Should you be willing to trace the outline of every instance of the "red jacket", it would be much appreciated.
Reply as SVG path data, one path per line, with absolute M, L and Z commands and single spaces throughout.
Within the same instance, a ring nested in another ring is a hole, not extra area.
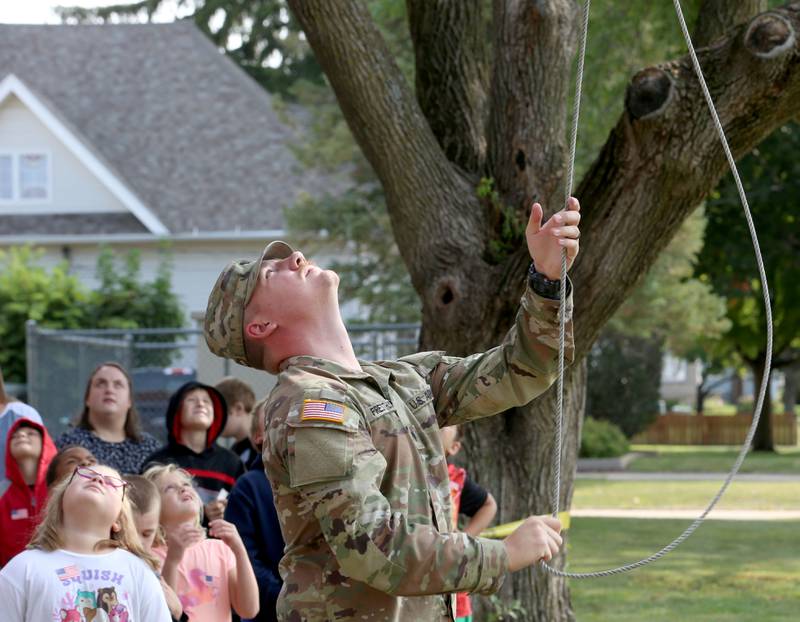
M 47 488 L 45 480 L 46 471 L 57 450 L 45 427 L 39 423 L 28 419 L 20 419 L 13 424 L 5 439 L 5 455 L 6 477 L 0 484 L 0 549 L 0 566 L 4 566 L 13 557 L 23 551 L 39 521 L 41 511 L 47 500 Z M 31 487 L 26 484 L 18 466 L 10 451 L 10 441 L 14 431 L 24 423 L 39 430 L 42 435 L 42 447 L 35 484 Z

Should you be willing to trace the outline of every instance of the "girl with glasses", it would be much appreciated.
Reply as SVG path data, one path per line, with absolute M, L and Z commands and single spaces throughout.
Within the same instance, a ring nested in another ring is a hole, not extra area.
M 126 495 L 127 484 L 116 470 L 105 465 L 77 466 L 70 477 L 63 479 L 53 487 L 40 524 L 34 534 L 27 550 L 14 557 L 0 572 L 0 601 L 3 605 L 3 621 L 8 622 L 26 622 L 30 620 L 93 620 L 128 619 L 136 621 L 170 622 L 170 615 L 156 574 L 157 562 L 142 546 L 132 518 L 130 502 Z

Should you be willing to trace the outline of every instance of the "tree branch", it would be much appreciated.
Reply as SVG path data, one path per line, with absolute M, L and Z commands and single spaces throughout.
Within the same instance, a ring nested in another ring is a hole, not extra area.
M 527 209 L 531 198 L 542 201 L 547 211 L 557 211 L 563 199 L 562 180 L 567 150 L 565 109 L 570 88 L 570 63 L 576 47 L 575 26 L 578 4 L 570 0 L 495 0 L 493 16 L 494 36 L 494 58 L 490 94 L 489 147 L 490 169 L 496 181 L 496 186 L 508 205 L 517 210 Z
M 705 47 L 709 45 L 716 39 L 724 35 L 728 30 L 749 20 L 756 15 L 767 10 L 768 0 L 703 0 L 699 12 L 692 37 L 695 47 Z
M 472 181 L 468 180 L 448 161 L 423 115 L 411 90 L 393 59 L 365 4 L 356 0 L 288 0 L 289 8 L 297 18 L 333 88 L 351 130 L 381 182 L 385 192 L 396 241 L 418 293 L 431 288 L 432 265 L 442 268 L 458 265 L 464 257 L 484 247 L 485 228 Z
M 478 173 L 482 169 L 486 153 L 485 125 L 488 49 L 482 0 L 462 0 L 456 3 L 449 0 L 407 0 L 410 30 L 415 52 L 416 91 L 419 104 L 447 158 L 468 172 Z
M 631 81 L 626 98 L 626 110 L 577 191 L 583 206 L 582 232 L 585 243 L 572 273 L 576 284 L 576 356 L 584 355 L 600 330 L 669 241 L 671 236 L 650 236 L 651 231 L 677 230 L 678 225 L 704 199 L 728 167 L 688 57 L 638 73 Z M 746 154 L 771 132 L 796 116 L 800 110 L 800 56 L 796 33 L 800 32 L 800 1 L 761 15 L 747 24 L 735 28 L 715 46 L 698 51 L 700 62 L 735 157 Z M 612 251 L 620 260 L 610 262 L 604 257 Z M 749 239 L 741 242 L 749 247 Z

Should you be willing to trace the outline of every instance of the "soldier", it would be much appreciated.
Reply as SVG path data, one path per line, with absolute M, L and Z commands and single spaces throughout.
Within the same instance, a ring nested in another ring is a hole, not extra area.
M 425 621 L 453 620 L 454 592 L 494 593 L 508 573 L 551 558 L 562 543 L 557 519 L 532 517 L 502 542 L 457 534 L 451 518 L 447 467 L 438 428 L 489 416 L 528 402 L 551 386 L 556 374 L 561 249 L 566 249 L 569 267 L 578 253 L 579 203 L 572 197 L 565 208 L 542 225 L 542 207 L 534 203 L 526 232 L 528 250 L 533 261 L 515 324 L 499 347 L 461 359 L 430 351 L 391 361 L 368 363 L 356 358 L 340 313 L 337 295 L 338 275 L 318 267 L 282 241 L 271 242 L 257 259 L 231 262 L 222 272 L 211 292 L 205 318 L 205 338 L 213 353 L 280 376 L 269 398 L 263 455 L 286 545 L 280 571 L 285 582 L 277 605 L 279 621 L 402 620 Z M 572 358 L 571 285 L 567 283 L 567 357 Z

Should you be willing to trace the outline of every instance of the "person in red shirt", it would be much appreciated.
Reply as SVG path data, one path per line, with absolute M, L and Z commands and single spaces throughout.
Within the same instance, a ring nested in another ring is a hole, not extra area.
M 11 558 L 23 551 L 40 519 L 40 512 L 46 501 L 47 495 L 46 472 L 49 464 L 57 452 L 55 445 L 43 425 L 35 421 L 23 418 L 16 421 L 11 427 L 5 440 L 5 459 L 6 477 L 0 485 L 0 566 L 7 564 Z
M 441 428 L 440 433 L 445 455 L 448 460 L 448 472 L 450 479 L 451 508 L 453 513 L 453 525 L 458 525 L 459 515 L 468 516 L 468 521 L 462 531 L 471 536 L 476 537 L 490 524 L 497 512 L 497 505 L 493 496 L 467 476 L 465 469 L 454 465 L 449 461 L 461 450 L 461 437 L 459 427 L 454 425 Z M 463 592 L 456 595 L 456 622 L 472 622 L 472 607 L 468 592 Z

